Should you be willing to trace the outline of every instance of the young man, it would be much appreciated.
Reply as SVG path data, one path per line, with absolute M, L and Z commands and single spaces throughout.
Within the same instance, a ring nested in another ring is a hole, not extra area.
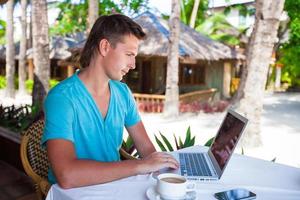
M 50 91 L 44 103 L 45 115 L 45 128 L 42 143 L 46 145 L 51 168 L 49 172 L 49 182 L 57 183 L 64 188 L 70 188 L 107 182 L 134 175 L 153 172 L 165 167 L 178 168 L 178 163 L 173 157 L 165 153 L 160 153 L 156 151 L 147 134 L 137 110 L 133 97 L 128 87 L 120 81 L 129 70 L 135 68 L 135 58 L 137 54 L 139 41 L 146 36 L 141 27 L 125 15 L 116 14 L 98 18 L 91 31 L 81 55 L 80 62 L 83 69 L 77 72 L 71 77 L 63 81 Z M 142 158 L 138 160 L 132 160 L 120 161 L 119 151 L 122 141 L 124 125 L 133 139 L 138 151 Z

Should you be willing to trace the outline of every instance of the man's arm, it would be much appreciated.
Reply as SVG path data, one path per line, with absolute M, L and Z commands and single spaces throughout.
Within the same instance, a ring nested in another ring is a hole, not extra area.
M 152 153 L 157 151 L 149 138 L 145 129 L 142 120 L 135 125 L 130 127 L 126 127 L 127 130 L 129 135 L 133 140 L 138 152 L 143 159 Z
M 63 188 L 71 188 L 102 183 L 108 182 L 130 176 L 152 172 L 165 167 L 177 168 L 177 163 L 170 155 L 162 153 L 153 153 L 144 159 L 140 160 L 129 160 L 117 162 L 100 162 L 92 160 L 77 159 L 73 143 L 69 141 L 60 139 L 47 140 L 47 151 L 49 160 L 55 176 L 59 185 Z

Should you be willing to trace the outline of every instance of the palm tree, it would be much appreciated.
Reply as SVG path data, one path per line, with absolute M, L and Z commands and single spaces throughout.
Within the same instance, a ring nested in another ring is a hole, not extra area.
M 199 25 L 205 21 L 206 15 L 207 14 L 205 14 L 208 9 L 208 0 L 180 0 L 180 17 L 181 21 L 192 28 L 193 28 Z
M 47 13 L 47 4 L 46 0 L 32 0 L 32 24 L 33 46 L 34 73 L 34 84 L 33 88 L 32 101 L 33 105 L 38 107 L 38 109 L 41 109 L 44 98 L 49 88 L 50 67 L 49 52 L 49 41 L 48 30 L 49 32 Z
M 249 123 L 246 134 L 242 139 L 242 144 L 245 146 L 257 146 L 261 145 L 260 130 L 260 121 L 262 110 L 265 86 L 267 78 L 268 69 L 271 59 L 272 52 L 276 38 L 279 25 L 279 20 L 283 10 L 284 0 L 279 0 L 275 1 L 269 0 L 256 0 L 256 8 L 254 29 L 253 29 L 247 51 L 246 69 L 245 84 L 243 90 L 244 94 L 239 103 L 236 105 L 238 110 L 243 113 L 249 118 Z
M 8 97 L 14 97 L 15 91 L 14 83 L 15 65 L 15 55 L 14 36 L 13 18 L 14 4 L 14 0 L 9 0 L 6 5 L 7 7 L 7 14 L 6 33 L 6 45 L 7 43 L 6 52 L 6 78 L 7 82 L 5 95 Z
M 192 13 L 190 19 L 189 26 L 192 28 L 196 27 L 195 26 L 196 19 L 197 15 L 200 2 L 200 0 L 195 0 L 194 3 Z
M 89 0 L 88 11 L 88 31 L 89 33 L 91 29 L 96 20 L 97 20 L 99 11 L 99 4 L 97 0 Z
M 27 43 L 26 30 L 27 24 L 26 20 L 26 16 L 27 0 L 21 0 L 21 29 L 22 31 L 20 43 L 19 64 L 18 72 L 19 76 L 19 92 L 21 93 L 25 93 L 26 89 L 25 85 L 26 75 L 25 69 L 26 63 L 26 57 Z
M 166 91 L 166 98 L 164 108 L 164 113 L 165 117 L 170 117 L 170 116 L 174 117 L 178 116 L 179 112 L 179 100 L 178 77 L 179 54 L 179 43 L 180 21 L 180 6 L 178 0 L 172 0 L 172 9 L 169 21 L 170 33 L 169 37 L 168 56 L 167 70 Z

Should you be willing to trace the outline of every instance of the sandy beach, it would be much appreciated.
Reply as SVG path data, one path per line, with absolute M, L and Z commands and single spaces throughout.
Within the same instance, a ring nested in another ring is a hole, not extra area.
M 300 148 L 299 141 L 300 143 L 300 93 L 266 93 L 264 100 L 264 107 L 261 126 L 261 135 L 263 143 L 263 146 L 256 148 L 243 148 L 245 155 L 259 158 L 270 161 L 276 158 L 276 163 L 280 163 L 296 167 L 300 167 L 300 158 L 298 155 Z M 225 112 L 221 113 L 206 114 L 204 113 L 195 114 L 189 113 L 180 115 L 177 119 L 165 119 L 162 114 L 149 114 L 143 113 L 142 118 L 149 135 L 154 142 L 154 134 L 158 135 L 159 131 L 165 135 L 174 143 L 173 134 L 177 136 L 185 137 L 186 130 L 190 125 L 192 135 L 196 135 L 196 144 L 204 145 L 206 141 L 215 135 L 223 119 Z M 235 153 L 241 153 L 241 148 L 237 148 Z
M 300 93 L 266 93 L 264 100 L 264 109 L 262 117 L 261 132 L 263 146 L 256 148 L 244 148 L 244 155 L 270 160 L 276 158 L 276 163 L 280 163 L 296 167 L 300 167 L 300 158 L 298 155 L 300 151 L 300 120 Z M 195 144 L 200 145 L 204 145 L 205 142 L 216 134 L 217 130 L 223 119 L 225 112 L 221 113 L 211 113 L 213 114 L 200 113 L 196 114 L 192 113 L 185 113 L 176 118 L 164 118 L 162 114 L 145 113 L 141 113 L 141 116 L 147 131 L 152 141 L 156 144 L 154 137 L 154 134 L 158 135 L 160 132 L 164 134 L 175 147 L 173 133 L 177 136 L 185 137 L 186 130 L 190 125 L 192 135 L 196 136 Z M 9 98 L 4 98 L 4 93 L 2 89 L 0 92 L 0 104 L 6 105 L 6 106 L 14 104 L 18 105 L 31 103 L 31 96 L 18 94 L 17 94 L 15 99 Z M 235 153 L 241 153 L 241 149 L 237 148 Z M 156 145 L 157 149 L 160 148 Z

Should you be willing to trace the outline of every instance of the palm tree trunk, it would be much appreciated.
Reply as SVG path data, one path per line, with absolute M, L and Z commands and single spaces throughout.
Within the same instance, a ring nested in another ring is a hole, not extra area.
M 195 0 L 194 3 L 192 13 L 190 19 L 189 27 L 190 26 L 192 28 L 196 27 L 195 26 L 195 23 L 197 15 L 200 2 L 200 0 Z
M 255 25 L 250 41 L 250 47 L 247 54 L 247 76 L 245 81 L 244 94 L 237 107 L 237 109 L 249 118 L 249 124 L 246 132 L 242 140 L 242 146 L 260 146 L 262 143 L 260 133 L 260 121 L 262 112 L 265 87 L 269 65 L 271 61 L 272 50 L 276 41 L 276 38 L 279 25 L 279 20 L 283 10 L 284 0 L 256 0 L 256 14 Z
M 99 8 L 99 4 L 97 0 L 89 0 L 88 11 L 88 34 L 92 28 L 93 24 L 94 24 L 98 17 Z
M 178 116 L 179 112 L 179 100 L 178 77 L 179 55 L 179 43 L 180 21 L 180 6 L 178 1 L 176 0 L 172 0 L 172 9 L 169 21 L 170 33 L 169 37 L 168 58 L 167 70 L 166 97 L 164 108 L 164 113 L 165 117 L 170 117 L 170 116 L 174 117 Z
M 13 20 L 14 4 L 14 0 L 9 0 L 7 3 L 7 14 L 6 41 L 7 45 L 6 50 L 6 79 L 7 83 L 6 87 L 5 94 L 7 97 L 11 97 L 13 98 L 15 94 L 14 80 L 15 68 L 15 55 L 14 36 L 14 27 Z
M 42 104 L 47 92 L 49 88 L 50 67 L 49 52 L 49 40 L 48 31 L 49 31 L 47 15 L 47 4 L 46 0 L 32 0 L 32 23 L 33 45 L 33 49 L 34 71 L 34 82 L 32 100 L 34 106 L 37 106 L 38 109 L 42 109 Z
M 26 73 L 25 69 L 26 65 L 26 57 L 27 43 L 27 39 L 26 35 L 27 31 L 26 32 L 27 25 L 26 16 L 27 0 L 21 0 L 21 29 L 22 31 L 20 43 L 19 64 L 18 72 L 19 76 L 19 92 L 21 93 L 25 93 L 26 91 L 25 83 L 26 79 Z

